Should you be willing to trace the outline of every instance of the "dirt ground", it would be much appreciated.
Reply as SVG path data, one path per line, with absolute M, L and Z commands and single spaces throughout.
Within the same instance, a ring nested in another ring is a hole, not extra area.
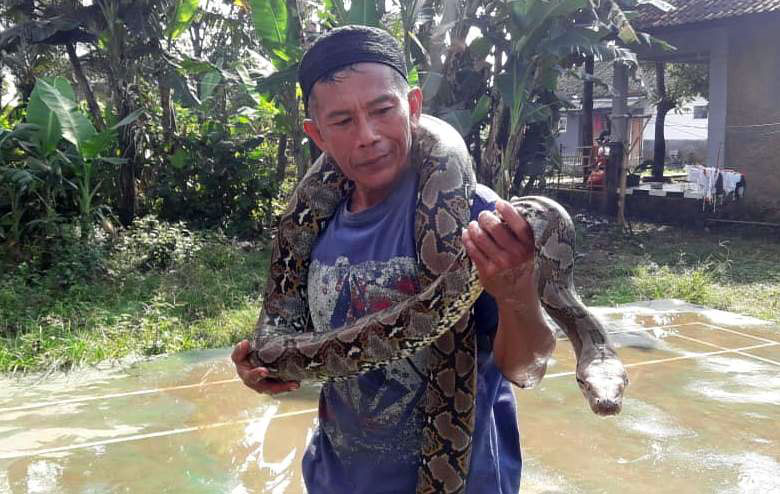
M 633 221 L 629 228 L 619 227 L 604 217 L 581 211 L 571 211 L 578 231 L 575 283 L 582 298 L 588 305 L 611 305 L 655 298 L 682 298 L 689 302 L 711 306 L 780 322 L 780 229 L 726 225 L 690 228 Z

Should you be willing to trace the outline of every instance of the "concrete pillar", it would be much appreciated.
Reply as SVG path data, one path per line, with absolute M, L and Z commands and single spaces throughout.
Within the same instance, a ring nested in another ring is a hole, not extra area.
M 728 70 L 728 31 L 724 28 L 718 30 L 711 38 L 709 66 L 709 96 L 707 166 L 718 167 L 723 166 L 726 154 L 725 149 L 726 142 Z

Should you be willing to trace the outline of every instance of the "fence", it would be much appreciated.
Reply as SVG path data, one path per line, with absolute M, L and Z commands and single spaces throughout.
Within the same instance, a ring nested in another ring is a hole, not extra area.
M 574 188 L 579 189 L 602 190 L 604 185 L 592 184 L 588 184 L 588 176 L 591 170 L 595 168 L 595 164 L 596 160 L 591 147 L 577 147 L 573 153 L 565 153 L 561 145 L 559 157 L 560 157 L 559 166 L 551 170 L 551 181 L 558 188 Z M 632 156 L 625 158 L 624 165 L 629 172 L 639 169 L 641 161 L 641 156 L 637 154 L 632 154 Z M 609 158 L 609 146 L 607 145 L 604 152 L 606 157 Z

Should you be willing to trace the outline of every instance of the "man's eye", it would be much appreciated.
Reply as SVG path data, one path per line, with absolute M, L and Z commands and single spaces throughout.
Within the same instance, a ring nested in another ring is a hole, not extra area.
M 377 110 L 379 111 L 376 111 L 380 114 L 385 114 L 394 108 L 391 106 L 387 106 L 389 107 L 383 107 Z
M 334 121 L 334 125 L 339 126 L 345 126 L 351 122 L 351 119 L 348 118 L 346 119 L 335 122 Z

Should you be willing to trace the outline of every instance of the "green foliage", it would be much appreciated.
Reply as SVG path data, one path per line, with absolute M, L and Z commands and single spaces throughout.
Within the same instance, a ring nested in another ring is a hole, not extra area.
M 683 64 L 671 63 L 666 65 L 665 70 L 666 98 L 671 101 L 674 107 L 679 107 L 699 96 L 707 99 L 709 91 L 709 66 L 705 64 Z M 653 81 L 648 85 L 656 102 L 660 100 L 656 83 L 656 64 L 641 64 L 642 76 L 646 81 Z
M 300 43 L 300 26 L 296 11 L 289 11 L 287 2 L 283 0 L 249 0 L 253 24 L 260 43 L 276 68 L 281 69 L 297 64 L 302 54 Z
M 64 91 L 59 87 L 50 84 L 40 78 L 36 84 L 37 95 L 43 103 L 56 117 L 63 137 L 74 145 L 79 151 L 86 141 L 94 137 L 97 132 L 92 124 L 86 116 L 80 112 L 76 105 L 72 89 L 65 80 L 64 88 L 68 89 Z
M 347 14 L 347 23 L 372 26 L 379 26 L 380 24 L 379 14 L 376 0 L 352 0 L 350 9 Z
M 28 105 L 26 118 L 27 122 L 38 126 L 37 139 L 39 147 L 44 155 L 50 155 L 56 148 L 62 136 L 62 130 L 56 115 L 44 102 L 41 97 L 41 93 L 42 89 L 37 85 L 32 91 Z M 64 94 L 73 94 L 72 89 L 67 81 L 61 78 L 55 78 L 51 84 L 60 92 Z
M 208 101 L 211 96 L 213 95 L 216 88 L 219 84 L 222 78 L 222 76 L 219 71 L 213 71 L 206 74 L 201 78 L 200 85 L 200 92 L 199 97 L 202 104 Z
M 114 273 L 128 269 L 144 271 L 153 270 L 162 272 L 180 266 L 184 263 L 189 262 L 201 246 L 201 242 L 187 228 L 183 222 L 173 224 L 159 221 L 155 216 L 149 215 L 135 220 L 129 229 L 114 246 Z
M 259 233 L 272 219 L 270 215 L 271 201 L 278 195 L 278 185 L 273 166 L 275 148 L 263 138 L 231 138 L 220 129 L 215 129 L 201 138 L 183 141 L 180 148 L 171 156 L 171 166 L 160 171 L 156 185 L 149 190 L 158 199 L 154 209 L 160 217 L 170 220 L 185 220 L 198 227 L 220 227 L 229 233 L 246 237 Z
M 670 97 L 681 103 L 688 101 L 698 96 L 707 98 L 709 93 L 709 66 L 706 64 L 670 64 L 668 68 L 668 74 L 669 82 L 667 92 Z
M 244 251 L 219 234 L 207 232 L 184 234 L 181 226 L 156 222 L 156 226 L 142 234 L 131 229 L 114 240 L 108 238 L 95 240 L 91 248 L 100 250 L 104 270 L 80 278 L 74 274 L 74 283 L 64 287 L 50 285 L 47 276 L 30 263 L 19 264 L 0 279 L 0 372 L 20 372 L 69 368 L 132 355 L 140 356 L 229 345 L 246 336 L 260 311 L 256 296 L 263 279 L 268 257 L 265 251 Z M 190 237 L 192 244 L 187 262 L 175 263 L 166 271 L 144 270 L 142 261 L 162 243 L 149 238 L 155 231 L 166 235 L 174 231 L 177 237 Z M 143 246 L 129 246 L 124 250 L 112 248 L 113 244 L 131 244 L 127 237 L 136 237 Z M 132 259 L 132 267 L 124 263 Z
M 38 267 L 41 283 L 49 289 L 66 289 L 76 286 L 81 283 L 95 281 L 107 272 L 107 260 L 109 252 L 109 243 L 107 237 L 99 231 L 91 231 L 84 235 L 80 228 L 74 224 L 64 224 L 60 230 L 60 235 L 49 239 L 49 243 L 45 248 L 41 248 L 38 254 Z
M 712 306 L 718 304 L 716 287 L 718 272 L 724 270 L 726 265 L 716 263 L 712 261 L 704 261 L 691 266 L 681 263 L 676 266 L 662 266 L 652 263 L 639 266 L 631 278 L 635 292 L 641 300 L 665 299 L 672 298 L 684 300 L 691 303 Z
M 198 0 L 179 0 L 176 5 L 176 9 L 172 21 L 169 25 L 167 31 L 170 38 L 175 39 L 188 29 L 194 19 L 198 9 L 200 1 Z
M 121 164 L 124 160 L 100 155 L 116 145 L 118 129 L 135 121 L 141 112 L 134 112 L 111 128 L 98 132 L 76 105 L 72 88 L 66 79 L 56 78 L 49 82 L 40 78 L 33 89 L 25 123 L 20 123 L 12 130 L 3 130 L 0 142 L 0 153 L 3 163 L 0 167 L 0 188 L 10 199 L 8 203 L 9 211 L 4 213 L 0 202 L 0 221 L 8 232 L 1 236 L 10 236 L 16 247 L 28 236 L 34 241 L 51 234 L 69 217 L 77 216 L 81 220 L 84 234 L 89 230 L 89 224 L 96 219 L 103 220 L 111 213 L 106 205 L 97 203 L 100 184 L 96 179 L 100 166 Z

